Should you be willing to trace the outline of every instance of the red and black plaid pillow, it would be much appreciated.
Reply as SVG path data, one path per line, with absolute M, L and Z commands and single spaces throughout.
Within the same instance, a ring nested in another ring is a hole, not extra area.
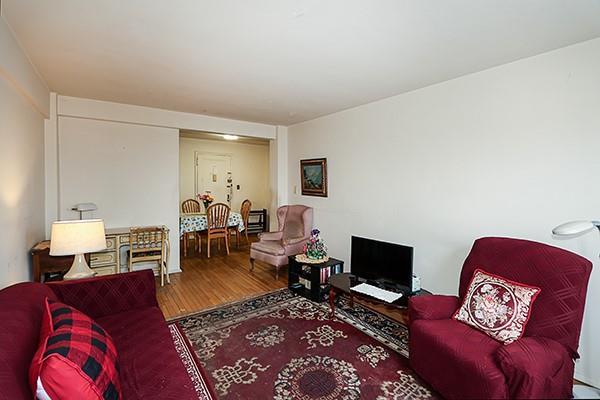
M 86 315 L 67 305 L 46 299 L 46 310 L 42 323 L 40 345 L 30 367 L 30 380 L 37 398 L 64 399 L 76 398 L 86 400 L 90 399 L 116 400 L 122 398 L 118 376 L 117 352 L 112 339 L 106 331 Z

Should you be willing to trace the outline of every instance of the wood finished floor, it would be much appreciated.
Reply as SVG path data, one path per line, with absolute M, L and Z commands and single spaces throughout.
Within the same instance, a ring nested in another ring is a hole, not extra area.
M 207 308 L 273 291 L 287 286 L 287 267 L 281 268 L 279 280 L 274 279 L 274 267 L 257 261 L 253 272 L 249 272 L 249 247 L 243 239 L 238 249 L 233 243 L 228 257 L 223 247 L 219 252 L 213 243 L 210 259 L 206 257 L 206 243 L 204 239 L 202 254 L 197 254 L 190 245 L 187 258 L 182 256 L 181 261 L 182 273 L 171 275 L 171 283 L 161 288 L 157 279 L 157 295 L 159 304 L 166 318 L 170 319 L 200 311 Z M 393 307 L 356 300 L 394 319 L 406 323 L 406 312 Z M 257 236 L 250 236 L 250 241 L 257 241 Z
M 221 304 L 247 298 L 281 288 L 287 287 L 287 268 L 281 268 L 279 280 L 274 279 L 275 268 L 266 264 L 257 261 L 253 272 L 249 272 L 249 247 L 243 238 L 238 249 L 235 245 L 235 238 L 230 249 L 230 255 L 226 255 L 224 245 L 219 252 L 214 242 L 211 251 L 211 258 L 206 258 L 206 241 L 204 237 L 202 254 L 197 254 L 190 245 L 187 257 L 181 257 L 181 267 L 183 272 L 171 275 L 171 283 L 161 287 L 157 280 L 157 295 L 159 304 L 166 318 L 170 319 L 192 313 Z M 250 241 L 257 241 L 256 236 L 251 236 Z

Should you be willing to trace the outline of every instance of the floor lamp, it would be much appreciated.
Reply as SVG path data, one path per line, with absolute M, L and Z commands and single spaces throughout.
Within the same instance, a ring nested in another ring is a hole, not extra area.
M 600 221 L 572 221 L 560 225 L 554 228 L 552 232 L 556 237 L 567 238 L 574 238 L 583 235 L 596 229 L 600 232 Z M 573 388 L 574 398 L 588 399 L 592 398 L 596 399 L 600 399 L 600 390 L 593 387 L 583 385 L 575 384 Z

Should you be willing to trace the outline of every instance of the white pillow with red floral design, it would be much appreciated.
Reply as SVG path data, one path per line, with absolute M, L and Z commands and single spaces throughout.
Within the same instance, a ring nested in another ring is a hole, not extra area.
M 476 269 L 469 285 L 461 306 L 452 317 L 456 320 L 463 322 L 483 332 L 506 345 L 515 341 L 522 337 L 531 312 L 531 306 L 541 289 L 537 287 L 515 282 L 479 269 Z

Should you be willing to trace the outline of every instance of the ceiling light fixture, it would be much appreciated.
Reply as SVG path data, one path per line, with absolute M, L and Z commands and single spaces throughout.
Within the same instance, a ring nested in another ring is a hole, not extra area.
M 237 140 L 240 138 L 238 137 L 239 136 L 226 134 L 222 136 L 224 138 L 222 139 L 233 141 Z

